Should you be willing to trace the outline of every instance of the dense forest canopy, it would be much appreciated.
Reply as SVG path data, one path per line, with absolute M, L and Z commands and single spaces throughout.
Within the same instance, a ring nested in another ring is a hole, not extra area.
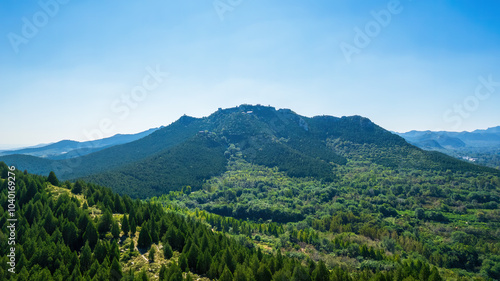
M 68 181 L 53 170 L 37 176 L 0 162 L 0 208 L 1 234 L 16 244 L 1 243 L 0 280 L 189 280 L 500 280 L 500 171 L 475 165 L 435 152 L 427 152 L 409 144 L 403 139 L 358 116 L 338 118 L 329 116 L 303 117 L 290 111 L 258 106 L 242 106 L 218 111 L 206 118 L 183 117 L 170 126 L 161 129 L 141 140 L 86 156 L 80 163 L 82 176 L 92 169 L 85 166 L 111 153 L 122 152 L 123 160 L 111 169 Z

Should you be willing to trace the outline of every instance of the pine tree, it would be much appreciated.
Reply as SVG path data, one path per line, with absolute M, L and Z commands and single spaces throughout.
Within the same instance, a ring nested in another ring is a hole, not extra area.
M 63 227 L 63 238 L 65 242 L 70 248 L 71 250 L 75 250 L 78 237 L 78 230 L 74 223 L 72 222 L 66 222 Z
M 223 260 L 228 267 L 231 272 L 235 272 L 234 271 L 236 268 L 236 263 L 234 258 L 233 257 L 233 256 L 228 248 L 226 248 L 226 249 L 223 256 Z
M 96 228 L 92 220 L 91 220 L 89 221 L 88 222 L 87 227 L 84 234 L 84 241 L 87 241 L 92 250 L 93 249 L 97 243 L 98 239 L 98 233 Z
M 104 241 L 102 240 L 98 240 L 94 250 L 94 256 L 96 260 L 100 263 L 104 263 L 103 262 L 107 255 L 107 248 Z
M 330 279 L 329 274 L 330 276 L 330 274 L 323 261 L 321 260 L 320 260 L 317 267 L 315 269 L 312 274 L 313 280 L 314 281 L 329 281 Z
M 59 186 L 59 181 L 56 176 L 54 172 L 52 170 L 49 174 L 49 175 L 47 179 L 48 182 L 55 186 Z
M 294 269 L 292 275 L 291 281 L 311 281 L 311 279 L 306 269 L 300 265 L 296 265 Z
M 76 181 L 71 190 L 72 193 L 77 194 L 81 194 L 83 192 L 84 184 L 82 181 L 78 180 L 79 181 Z
M 129 251 L 131 252 L 135 251 L 135 247 L 133 239 L 132 238 L 129 246 Z
M 234 281 L 250 281 L 250 280 L 246 274 L 246 271 L 244 265 L 240 264 L 238 264 L 234 273 Z
M 98 225 L 98 230 L 101 235 L 106 233 L 110 231 L 113 222 L 113 218 L 111 212 L 107 209 L 106 209 L 101 217 L 100 217 Z
M 124 233 L 125 237 L 126 236 L 129 234 L 130 228 L 129 222 L 127 216 L 128 215 L 123 215 L 123 217 L 121 223 L 121 229 Z
M 69 281 L 82 281 L 83 279 L 82 275 L 81 274 L 80 268 L 77 265 L 73 270 L 71 275 L 68 280 Z
M 112 263 L 109 269 L 109 272 L 108 272 L 110 280 L 114 280 L 118 281 L 122 279 L 123 276 L 121 266 L 118 260 L 118 259 L 114 258 Z
M 189 271 L 187 259 L 185 254 L 181 254 L 181 256 L 179 258 L 179 266 L 183 272 L 185 272 Z
M 138 239 L 138 247 L 143 248 L 148 248 L 150 247 L 152 243 L 150 234 L 149 233 L 148 229 L 144 223 L 142 228 L 141 226 L 141 230 Z
M 113 236 L 113 238 L 118 239 L 120 236 L 120 228 L 118 224 L 115 220 L 113 220 L 112 225 L 111 232 Z
M 167 280 L 166 279 L 167 273 L 167 269 L 165 265 L 166 264 L 162 264 L 160 269 L 159 276 L 159 281 Z
M 80 267 L 83 272 L 85 272 L 90 269 L 90 267 L 92 264 L 92 254 L 91 249 L 89 245 L 89 242 L 86 242 L 85 245 L 82 250 L 79 261 L 80 261 Z
M 256 279 L 262 281 L 270 281 L 272 280 L 272 276 L 271 272 L 268 267 L 264 264 L 261 264 L 256 274 Z
M 119 246 L 117 242 L 117 240 L 112 240 L 110 249 L 108 252 L 109 259 L 112 261 L 115 259 L 119 261 L 120 259 L 120 251 Z
M 198 246 L 194 243 L 193 242 L 187 254 L 188 264 L 189 268 L 193 269 L 195 271 L 193 272 L 198 272 L 197 267 L 198 259 L 200 255 L 200 252 Z
M 233 281 L 233 275 L 226 265 L 221 276 L 218 280 L 221 281 Z M 256 279 L 259 280 L 261 279 Z M 271 280 L 270 278 L 269 281 Z
M 164 257 L 165 259 L 169 259 L 172 258 L 173 254 L 173 251 L 169 243 L 168 242 L 164 242 L 163 245 L 163 251 Z
M 156 248 L 154 246 L 152 247 L 151 248 L 149 252 L 148 258 L 150 263 L 154 263 L 155 261 Z
M 57 225 L 57 221 L 56 220 L 53 216 L 52 210 L 50 208 L 46 207 L 44 211 L 45 212 L 45 216 L 43 225 L 46 231 L 49 235 L 52 235 Z
M 142 281 L 148 281 L 150 280 L 147 275 L 145 268 L 143 268 L 140 273 L 137 279 L 135 280 Z
M 136 230 L 137 230 L 137 226 L 134 218 L 132 217 L 130 220 L 130 228 L 131 236 L 135 236 Z

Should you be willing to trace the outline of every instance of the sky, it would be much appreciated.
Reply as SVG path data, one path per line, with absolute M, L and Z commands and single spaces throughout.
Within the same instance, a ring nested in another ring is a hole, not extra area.
M 0 149 L 54 142 L 65 139 L 84 141 L 111 136 L 118 133 L 136 133 L 172 123 L 184 114 L 196 117 L 208 116 L 219 108 L 227 108 L 245 104 L 259 104 L 291 109 L 300 115 L 364 116 L 388 130 L 400 132 L 415 130 L 471 131 L 500 125 L 500 1 L 373 0 L 281 1 L 255 0 L 192 0 L 102 1 L 52 0 L 30 1 L 2 0 L 0 12 Z

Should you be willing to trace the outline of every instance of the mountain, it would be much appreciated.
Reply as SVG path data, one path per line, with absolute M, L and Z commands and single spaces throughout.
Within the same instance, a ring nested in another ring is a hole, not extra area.
M 465 159 L 479 164 L 497 168 L 500 167 L 500 126 L 482 130 L 477 130 L 470 132 L 451 132 L 441 131 L 437 132 L 429 131 L 412 131 L 405 133 L 396 133 L 411 143 L 423 149 L 438 151 L 460 159 Z
M 32 175 L 10 168 L 0 161 L 0 185 L 5 186 L 14 181 L 17 185 L 14 192 L 2 187 L 0 194 L 1 207 L 0 220 L 3 224 L 2 233 L 6 240 L 0 247 L 0 280 L 199 280 L 232 280 L 233 273 L 244 280 L 269 280 L 267 276 L 280 272 L 289 280 L 293 272 L 299 271 L 310 280 L 312 272 L 295 257 L 288 257 L 280 254 L 264 253 L 249 241 L 241 241 L 217 231 L 196 219 L 187 219 L 181 214 L 163 209 L 161 205 L 118 196 L 109 189 L 80 181 L 74 184 L 61 185 L 56 178 Z M 16 201 L 15 207 L 8 207 L 7 196 Z M 341 270 L 334 274 L 345 275 L 348 271 Z M 326 271 L 325 276 L 329 279 L 330 272 Z M 321 261 L 318 266 L 326 268 Z M 257 261 L 250 265 L 247 261 Z M 313 276 L 319 275 L 317 269 Z M 259 230 L 252 224 L 252 229 Z
M 288 109 L 276 109 L 272 107 L 247 105 L 242 105 L 234 108 L 221 109 L 207 117 L 199 118 L 183 116 L 175 122 L 143 138 L 126 144 L 118 145 L 79 157 L 63 160 L 34 161 L 30 163 L 31 158 L 15 156 L 0 157 L 0 161 L 44 175 L 54 170 L 61 179 L 84 178 L 88 181 L 109 186 L 120 193 L 142 198 L 163 194 L 189 186 L 194 190 L 202 188 L 204 181 L 225 171 L 230 156 L 239 155 L 250 163 L 277 168 L 292 177 L 313 177 L 328 182 L 335 179 L 332 169 L 336 166 L 343 166 L 350 162 L 363 161 L 397 169 L 426 169 L 476 171 L 484 171 L 489 169 L 457 160 L 439 153 L 424 151 L 407 143 L 404 139 L 378 126 L 366 118 L 355 116 L 348 117 L 316 116 L 311 118 L 299 115 Z
M 85 155 L 113 146 L 128 143 L 144 137 L 159 129 L 157 127 L 143 132 L 135 134 L 118 134 L 111 137 L 92 141 L 80 142 L 69 140 L 65 140 L 46 145 L 40 145 L 32 147 L 20 149 L 0 151 L 0 156 L 19 154 L 34 156 L 43 158 L 56 160 L 59 159 L 67 159 Z
M 5 155 L 8 166 L 0 162 L 0 220 L 6 225 L 10 215 L 10 203 L 15 199 L 18 224 L 16 251 L 12 251 L 4 244 L 0 249 L 0 280 L 9 280 L 9 252 L 15 252 L 18 275 L 13 278 L 24 280 L 52 280 L 79 279 L 114 280 L 123 276 L 125 280 L 221 280 L 498 280 L 500 276 L 500 211 L 500 171 L 459 160 L 435 151 L 424 151 L 363 117 L 301 116 L 288 109 L 244 105 L 234 108 L 224 109 L 202 118 L 184 117 L 137 141 L 108 148 L 80 157 L 63 160 L 54 160 L 25 155 Z M 38 177 L 21 171 L 31 166 L 44 172 Z M 14 180 L 16 188 L 14 199 L 8 190 Z M 59 168 L 55 174 L 46 172 L 51 168 Z M 59 172 L 66 172 L 64 177 L 58 180 Z M 14 163 L 19 169 L 12 173 Z M 448 145 L 458 142 L 448 139 Z M 97 183 L 112 187 L 102 188 Z M 2 233 L 10 231 L 4 226 Z

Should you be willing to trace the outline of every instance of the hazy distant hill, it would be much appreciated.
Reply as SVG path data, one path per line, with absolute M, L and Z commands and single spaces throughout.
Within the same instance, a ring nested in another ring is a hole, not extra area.
M 409 142 L 423 149 L 439 151 L 455 157 L 463 159 L 480 164 L 498 168 L 500 165 L 500 126 L 482 130 L 476 130 L 472 132 L 451 132 L 441 131 L 437 132 L 429 131 L 412 131 L 405 133 L 397 133 L 403 137 Z
M 64 140 L 51 144 L 26 148 L 21 149 L 0 151 L 0 156 L 9 155 L 20 154 L 33 156 L 50 159 L 67 159 L 86 155 L 101 150 L 105 148 L 134 141 L 144 137 L 159 129 L 157 127 L 143 132 L 135 134 L 118 134 L 111 137 L 93 141 L 80 142 L 69 140 Z
M 200 189 L 204 180 L 224 172 L 226 168 L 227 160 L 231 155 L 239 154 L 248 162 L 269 167 L 276 167 L 293 177 L 312 177 L 328 181 L 335 179 L 332 168 L 337 165 L 344 165 L 349 161 L 364 161 L 396 169 L 402 168 L 475 171 L 488 169 L 479 166 L 466 163 L 436 152 L 426 152 L 408 143 L 402 138 L 378 126 L 366 118 L 355 116 L 338 118 L 330 116 L 317 116 L 312 118 L 301 116 L 288 109 L 277 110 L 272 107 L 244 105 L 235 108 L 221 109 L 206 118 L 196 118 L 185 116 L 168 126 L 160 129 L 143 138 L 126 144 L 118 145 L 83 156 L 70 159 L 41 161 L 34 158 L 11 156 L 0 160 L 46 176 L 53 169 L 61 179 L 72 179 L 84 177 L 90 181 L 109 186 L 122 193 L 137 197 L 143 197 L 163 194 L 171 190 L 179 190 L 188 184 L 194 189 Z

